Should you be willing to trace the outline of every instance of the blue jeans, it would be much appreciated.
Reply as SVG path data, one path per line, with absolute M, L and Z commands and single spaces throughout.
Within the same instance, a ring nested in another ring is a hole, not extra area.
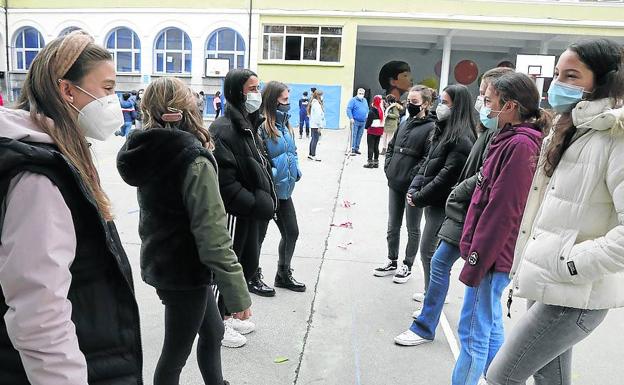
M 121 135 L 123 136 L 127 136 L 130 132 L 132 128 L 132 123 L 131 121 L 129 122 L 124 122 L 124 124 L 121 129 Z
M 365 128 L 366 122 L 360 122 L 356 120 L 355 120 L 353 125 L 352 132 L 352 151 L 359 150 L 360 144 Z
M 429 286 L 426 292 L 422 310 L 418 318 L 415 320 L 410 328 L 413 332 L 426 339 L 433 340 L 435 336 L 435 331 L 438 324 L 445 300 L 449 289 L 450 279 L 450 273 L 453 265 L 460 255 L 458 247 L 442 240 L 435 252 L 431 261 Z
M 300 117 L 299 132 L 300 136 L 302 136 L 304 127 L 305 125 L 306 136 L 310 136 L 310 126 L 308 114 L 300 113 Z
M 466 287 L 463 306 L 461 312 L 458 330 L 461 347 L 459 356 L 452 375 L 452 385 L 476 385 L 481 377 L 485 373 L 504 341 L 503 316 L 501 301 L 501 294 L 510 281 L 509 274 L 501 272 L 489 272 L 478 287 Z
M 532 374 L 536 385 L 572 385 L 572 347 L 590 335 L 603 321 L 609 310 L 589 310 L 549 305 L 527 301 L 529 308 L 512 331 L 487 372 L 487 379 L 489 384 L 502 385 L 524 385 Z
M 312 156 L 316 156 L 316 150 L 320 136 L 320 129 L 318 128 L 311 128 L 311 138 L 309 150 L 309 155 Z

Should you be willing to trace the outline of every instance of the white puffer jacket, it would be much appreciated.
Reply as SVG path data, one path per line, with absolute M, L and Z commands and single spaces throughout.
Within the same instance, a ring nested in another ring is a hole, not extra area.
M 613 109 L 613 101 L 608 98 L 595 101 L 580 101 L 572 112 L 573 122 L 578 129 L 574 141 L 565 152 L 552 177 L 548 179 L 543 170 L 545 154 L 543 150 L 528 199 L 515 251 L 515 257 L 512 273 L 514 295 L 547 304 L 584 309 L 606 309 L 624 306 L 624 108 Z M 548 136 L 544 142 L 544 149 L 550 140 Z

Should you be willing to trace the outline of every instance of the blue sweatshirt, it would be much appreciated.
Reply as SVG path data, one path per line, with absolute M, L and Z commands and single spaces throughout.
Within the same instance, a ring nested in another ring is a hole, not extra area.
M 368 103 L 366 99 L 358 99 L 357 97 L 353 97 L 349 102 L 347 108 L 347 115 L 349 118 L 359 122 L 366 122 L 368 116 L 369 110 Z

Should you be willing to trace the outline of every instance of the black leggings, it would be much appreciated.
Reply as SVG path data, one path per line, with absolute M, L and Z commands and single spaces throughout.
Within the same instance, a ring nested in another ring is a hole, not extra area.
M 219 106 L 218 104 L 218 106 L 215 112 L 215 119 L 217 119 L 218 118 L 220 114 L 222 109 L 220 104 Z
M 181 371 L 185 365 L 192 348 L 195 338 L 199 332 L 199 338 L 197 346 L 197 362 L 205 385 L 224 384 L 221 363 L 221 342 L 224 332 L 223 320 L 219 314 L 216 304 L 214 295 L 209 286 L 205 286 L 198 289 L 190 290 L 163 290 L 157 289 L 157 293 L 165 307 L 165 338 L 161 354 L 154 375 L 154 385 L 178 385 Z
M 279 200 L 279 208 L 277 212 L 277 218 L 276 223 L 281 235 L 278 251 L 279 257 L 278 266 L 290 267 L 299 233 L 299 231 L 295 208 L 291 197 L 286 200 Z
M 381 137 L 376 135 L 367 134 L 368 159 L 369 162 L 376 161 L 378 161 L 379 157 L 379 145 Z

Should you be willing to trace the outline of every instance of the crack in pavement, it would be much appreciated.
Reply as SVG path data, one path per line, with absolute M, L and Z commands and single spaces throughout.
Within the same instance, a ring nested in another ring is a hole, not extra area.
M 331 236 L 334 227 L 329 226 L 328 232 L 324 242 L 324 247 L 314 287 L 314 293 L 310 308 L 310 314 L 307 323 L 306 332 L 303 339 L 303 344 L 302 348 L 295 371 L 295 377 L 292 385 L 297 385 L 302 364 L 308 340 L 312 326 L 315 311 L 315 307 L 320 277 L 329 247 L 329 239 Z M 349 156 L 345 155 L 338 179 L 338 186 L 334 200 L 330 223 L 334 222 L 338 206 L 340 193 L 342 188 L 343 175 L 347 164 L 348 164 Z

